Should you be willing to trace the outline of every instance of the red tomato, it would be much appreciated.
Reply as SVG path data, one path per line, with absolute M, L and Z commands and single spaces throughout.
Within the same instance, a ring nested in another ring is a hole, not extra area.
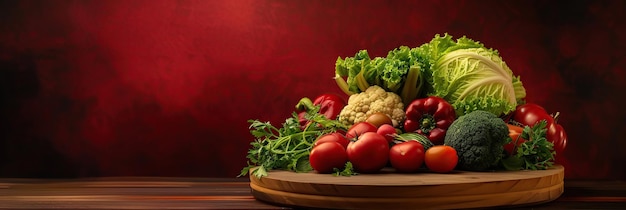
M 378 128 L 376 132 L 380 135 L 384 136 L 390 144 L 391 143 L 392 143 L 394 139 L 394 135 L 397 134 L 396 129 L 392 126 L 388 124 L 384 124 L 379 127 Z
M 513 114 L 513 119 L 517 122 L 524 124 L 522 125 L 527 125 L 532 126 L 539 121 L 543 119 L 547 120 L 547 125 L 553 124 L 553 119 L 547 112 L 544 108 L 536 104 L 531 103 L 527 103 L 517 107 Z
M 546 138 L 554 144 L 554 149 L 557 153 L 559 155 L 563 152 L 566 147 L 567 143 L 567 135 L 565 131 L 561 125 L 556 123 L 554 123 L 549 127 L 548 128 L 547 133 L 547 137 Z
M 337 142 L 325 142 L 318 145 L 312 149 L 309 158 L 310 163 L 313 169 L 320 173 L 332 173 L 334 168 L 342 169 L 348 161 L 348 157 L 345 149 L 342 145 Z
M 449 146 L 445 145 L 436 145 L 426 150 L 425 155 L 424 161 L 427 167 L 432 171 L 440 173 L 446 173 L 452 171 L 456 166 L 458 162 L 458 157 L 457 153 L 455 149 Z
M 519 137 L 523 131 L 523 128 L 519 126 L 508 124 L 507 125 L 509 129 L 509 136 L 511 137 L 512 141 L 504 146 L 505 151 L 510 155 L 512 155 L 516 153 L 517 147 L 515 146 L 518 146 L 526 141 L 526 140 L 520 137 Z
M 315 147 L 320 144 L 327 142 L 336 142 L 340 144 L 345 148 L 347 148 L 348 143 L 349 145 L 350 140 L 346 138 L 343 134 L 335 132 L 336 133 L 333 133 L 325 134 L 317 138 L 317 139 L 314 143 L 314 147 Z
M 394 168 L 399 172 L 414 172 L 418 170 L 423 164 L 425 155 L 424 148 L 422 144 L 416 141 L 407 141 L 395 145 L 391 147 L 389 154 L 389 159 L 392 166 Z
M 378 171 L 385 167 L 388 162 L 389 156 L 389 144 L 385 138 L 375 132 L 366 132 L 357 137 L 357 141 L 353 141 L 348 145 L 347 152 L 348 158 L 357 172 L 364 173 L 373 173 Z
M 513 120 L 520 123 L 524 125 L 532 126 L 541 120 L 546 120 L 547 124 L 546 125 L 547 131 L 546 136 L 547 140 L 554 144 L 554 151 L 556 151 L 557 155 L 564 151 L 567 143 L 567 136 L 562 126 L 557 123 L 558 113 L 554 117 L 549 114 L 544 108 L 536 104 L 531 103 L 527 103 L 517 107 L 512 116 Z
M 367 132 L 375 132 L 377 131 L 377 127 L 370 123 L 366 122 L 361 122 L 353 125 L 349 128 L 346 134 L 346 137 L 349 139 L 353 139 L 353 138 L 361 135 Z

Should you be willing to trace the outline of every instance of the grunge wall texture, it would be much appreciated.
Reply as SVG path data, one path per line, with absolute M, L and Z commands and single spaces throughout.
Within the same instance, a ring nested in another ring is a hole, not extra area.
M 568 132 L 569 140 L 564 162 L 567 179 L 625 179 L 626 143 L 623 136 L 626 113 L 623 103 L 626 79 L 626 4 L 622 1 L 455 1 L 275 1 L 268 0 L 186 1 L 161 0 L 58 1 L 15 0 L 0 2 L 0 177 L 181 176 L 234 177 L 246 163 L 245 155 L 252 137 L 248 132 L 248 118 L 279 123 L 289 116 L 293 106 L 302 97 L 312 97 L 325 92 L 341 93 L 332 79 L 336 57 L 354 56 L 359 49 L 368 49 L 371 56 L 383 56 L 389 50 L 402 45 L 413 47 L 428 41 L 436 34 L 448 33 L 457 38 L 465 35 L 499 51 L 512 70 L 521 76 L 528 93 L 528 101 L 540 104 L 552 112 L 561 111 L 560 122 Z

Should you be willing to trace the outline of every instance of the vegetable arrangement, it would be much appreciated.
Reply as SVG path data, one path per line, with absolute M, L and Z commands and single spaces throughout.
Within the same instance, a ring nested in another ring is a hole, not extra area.
M 541 170 L 553 167 L 555 155 L 565 151 L 567 136 L 562 126 L 557 123 L 558 115 L 551 115 L 540 105 L 525 102 L 526 93 L 519 76 L 514 75 L 496 50 L 487 48 L 481 43 L 465 37 L 454 40 L 449 34 L 443 36 L 437 35 L 429 42 L 414 48 L 401 46 L 388 52 L 387 56 L 371 58 L 365 49 L 358 51 L 353 57 L 337 58 L 334 78 L 338 86 L 348 97 L 347 104 L 339 95 L 323 94 L 312 100 L 305 97 L 298 102 L 292 115 L 279 127 L 257 120 L 249 120 L 251 133 L 255 138 L 248 153 L 248 166 L 243 169 L 240 176 L 251 174 L 259 177 L 266 176 L 268 170 L 288 170 L 298 172 L 330 173 L 339 176 L 350 176 L 362 173 L 378 173 L 387 167 L 398 173 L 418 173 L 428 171 L 436 173 L 446 173 L 456 170 L 484 171 L 505 170 Z

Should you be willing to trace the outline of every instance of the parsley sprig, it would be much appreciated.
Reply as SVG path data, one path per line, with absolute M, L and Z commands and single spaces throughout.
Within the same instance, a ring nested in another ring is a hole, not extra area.
M 339 130 L 348 130 L 345 125 L 336 120 L 331 120 L 318 113 L 319 105 L 314 109 L 308 110 L 304 117 L 310 122 L 302 129 L 298 121 L 298 115 L 294 112 L 291 117 L 286 119 L 279 128 L 268 122 L 263 122 L 259 120 L 247 120 L 250 124 L 250 132 L 256 139 L 250 143 L 251 147 L 247 153 L 248 166 L 244 167 L 239 176 L 244 176 L 251 172 L 255 176 L 259 178 L 266 176 L 268 171 L 277 169 L 298 172 L 308 172 L 312 170 L 309 160 L 309 154 L 315 140 L 321 135 Z
M 554 162 L 555 152 L 553 148 L 553 143 L 548 141 L 546 137 L 547 129 L 547 124 L 546 120 L 541 120 L 533 126 L 524 126 L 522 133 L 520 134 L 518 138 L 527 139 L 529 140 L 521 143 L 517 149 L 515 154 L 504 159 L 502 162 L 505 168 L 509 170 L 518 170 L 522 169 L 531 170 L 544 170 L 553 166 Z M 517 142 L 520 139 L 513 139 L 513 142 Z
M 350 176 L 357 175 L 359 174 L 355 171 L 353 166 L 351 162 L 348 161 L 345 165 L 343 169 L 335 168 L 334 168 L 333 172 L 333 176 Z

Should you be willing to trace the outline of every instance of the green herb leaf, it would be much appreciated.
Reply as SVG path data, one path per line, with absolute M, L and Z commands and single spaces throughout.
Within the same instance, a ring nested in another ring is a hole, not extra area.
M 546 137 L 547 129 L 547 120 L 541 120 L 533 126 L 525 126 L 520 136 L 521 138 L 530 139 L 518 146 L 516 158 L 523 162 L 521 165 L 521 169 L 534 170 L 544 170 L 553 166 L 555 153 L 553 149 L 553 143 L 549 142 Z M 516 160 L 515 163 L 519 163 Z
M 264 166 L 262 165 L 258 167 L 259 168 L 254 169 L 253 174 L 254 175 L 258 178 L 260 178 L 264 176 L 267 176 L 267 172 Z
M 350 176 L 359 174 L 355 172 L 353 167 L 352 163 L 348 161 L 345 165 L 343 169 L 334 168 L 333 171 L 334 171 L 333 176 Z
M 501 162 L 505 169 L 508 170 L 520 170 L 524 167 L 522 166 L 526 163 L 523 160 L 516 156 L 509 156 L 509 157 L 502 159 Z

